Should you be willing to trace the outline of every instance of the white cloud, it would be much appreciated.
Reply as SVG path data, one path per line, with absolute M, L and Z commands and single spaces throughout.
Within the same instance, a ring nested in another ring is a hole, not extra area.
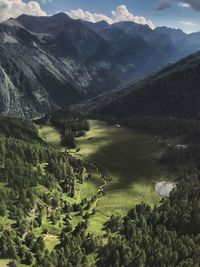
M 71 18 L 76 19 L 80 19 L 92 22 L 96 22 L 104 20 L 110 24 L 122 21 L 131 21 L 140 24 L 144 25 L 148 25 L 151 28 L 156 28 L 151 20 L 148 20 L 144 17 L 140 16 L 136 16 L 128 10 L 126 6 L 125 5 L 121 5 L 117 7 L 116 10 L 111 12 L 111 16 L 107 16 L 103 14 L 99 13 L 90 13 L 92 12 L 81 10 L 83 9 L 72 10 L 68 12 L 66 12 Z
M 197 32 L 199 29 L 198 25 L 197 24 L 197 23 L 190 21 L 180 21 L 181 28 L 187 33 Z
M 92 22 L 94 23 L 95 22 L 101 21 L 103 20 L 109 23 L 109 24 L 113 23 L 112 19 L 108 17 L 107 16 L 100 13 L 90 13 L 89 11 L 85 11 L 81 9 L 76 9 L 78 10 L 72 10 L 68 12 L 66 12 L 71 18 L 76 19 L 80 19 Z
M 200 11 L 200 0 L 160 0 L 158 4 L 155 8 L 156 10 L 160 11 L 173 6 L 173 4 L 177 4 L 182 7 L 190 7 L 197 11 Z
M 194 9 L 198 11 L 200 11 L 200 0 L 179 0 L 179 2 L 181 2 L 185 4 L 187 4 L 193 8 Z
M 178 6 L 185 8 L 187 8 L 191 7 L 190 4 L 186 3 L 178 3 Z
M 38 2 L 34 1 L 30 1 L 27 3 L 26 3 L 21 0 L 0 0 L 0 22 L 4 21 L 12 17 L 17 17 L 21 15 L 21 14 L 25 14 L 39 16 L 43 16 L 47 15 L 41 8 Z
M 180 22 L 182 25 L 189 26 L 197 26 L 197 24 L 193 22 L 189 21 L 182 21 Z
M 160 0 L 160 2 L 153 8 L 156 10 L 161 11 L 171 7 L 172 1 L 170 0 Z
M 41 3 L 44 4 L 50 3 L 54 0 L 40 0 Z

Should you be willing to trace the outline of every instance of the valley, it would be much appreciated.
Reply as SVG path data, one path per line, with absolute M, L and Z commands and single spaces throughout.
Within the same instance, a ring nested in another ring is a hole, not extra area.
M 0 249 L 1 253 L 0 264 L 14 263 L 16 267 L 27 266 L 37 267 L 66 266 L 107 267 L 112 257 L 112 266 L 123 266 L 123 262 L 128 262 L 125 266 L 141 266 L 140 262 L 146 261 L 148 267 L 153 265 L 157 260 L 156 246 L 160 250 L 164 249 L 168 252 L 159 257 L 166 262 L 170 262 L 169 266 L 177 267 L 176 263 L 185 261 L 176 257 L 178 253 L 182 256 L 182 247 L 188 242 L 192 243 L 197 252 L 200 248 L 198 244 L 199 237 L 194 237 L 198 224 L 199 190 L 199 150 L 198 141 L 199 125 L 198 121 L 165 118 L 161 120 L 157 119 L 135 119 L 135 127 L 129 128 L 122 125 L 127 121 L 108 121 L 96 119 L 86 119 L 64 111 L 59 111 L 49 116 L 44 117 L 33 122 L 21 119 L 5 118 L 0 118 L 0 160 L 1 164 L 0 189 L 0 215 L 2 219 L 0 225 Z M 189 261 L 196 262 L 196 256 L 188 248 Z M 180 246 L 168 246 L 165 242 L 180 242 Z M 141 253 L 138 258 L 136 248 L 131 244 L 133 240 Z M 161 196 L 166 189 L 169 196 L 165 198 Z M 114 257 L 116 251 L 120 251 L 120 257 Z M 185 215 L 191 220 L 183 219 Z M 127 250 L 131 251 L 127 257 Z
M 56 3 L 61 1 L 38 1 L 10 0 L 8 5 L 0 0 L 0 12 L 5 9 L 0 17 L 0 267 L 200 267 L 200 85 L 200 32 L 194 32 L 199 28 L 198 17 L 189 19 L 190 12 L 200 11 L 198 1 L 171 0 L 149 1 L 133 1 L 128 9 L 124 3 L 111 12 L 111 3 L 98 3 L 97 8 L 85 1 L 78 1 L 83 3 Z M 163 16 L 169 9 L 175 9 L 167 17 Z M 64 5 L 71 7 L 80 9 L 65 10 Z
M 95 234 L 105 234 L 103 230 L 104 224 L 112 214 L 119 216 L 124 216 L 133 206 L 142 202 L 146 203 L 152 207 L 159 204 L 160 198 L 155 191 L 155 185 L 158 180 L 175 180 L 174 174 L 165 167 L 159 163 L 162 154 L 166 151 L 166 147 L 158 143 L 155 138 L 147 135 L 141 135 L 125 127 L 118 128 L 113 124 L 104 121 L 94 120 L 90 120 L 90 131 L 83 137 L 76 138 L 76 149 L 67 149 L 68 153 L 79 158 L 81 157 L 85 160 L 91 162 L 100 168 L 100 172 L 104 173 L 105 179 L 109 179 L 108 184 L 104 186 L 104 191 L 105 195 L 96 202 L 96 212 L 89 220 L 88 231 Z M 57 129 L 49 125 L 45 125 L 39 130 L 42 137 L 50 144 L 62 151 L 66 151 L 65 147 L 61 146 L 61 138 Z M 90 196 L 94 189 L 98 190 L 95 184 L 86 183 L 82 189 L 80 187 L 79 196 L 80 200 Z
M 153 30 L 148 26 L 126 21 L 110 25 L 106 23 L 90 23 L 80 20 L 74 20 L 66 14 L 61 12 L 50 16 L 30 16 L 24 14 L 16 18 L 12 18 L 0 24 L 0 113 L 4 115 L 17 116 L 30 119 L 48 114 L 57 110 L 67 108 L 73 104 L 77 104 L 101 94 L 122 87 L 139 79 L 143 78 L 184 57 L 199 50 L 200 33 L 187 34 L 182 31 L 163 27 L 159 27 Z

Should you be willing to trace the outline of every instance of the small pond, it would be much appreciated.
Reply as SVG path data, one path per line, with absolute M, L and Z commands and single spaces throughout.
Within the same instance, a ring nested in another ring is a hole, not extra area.
M 157 182 L 155 186 L 155 190 L 157 193 L 159 195 L 163 197 L 169 197 L 170 193 L 176 186 L 175 184 L 170 182 L 164 181 L 159 181 L 161 182 Z

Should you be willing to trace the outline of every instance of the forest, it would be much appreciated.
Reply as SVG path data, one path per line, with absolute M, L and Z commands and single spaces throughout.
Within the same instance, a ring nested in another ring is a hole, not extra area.
M 124 216 L 113 215 L 104 223 L 105 236 L 97 236 L 88 232 L 88 218 L 97 211 L 90 209 L 93 202 L 97 199 L 98 194 L 89 200 L 83 198 L 81 202 L 72 202 L 78 184 L 84 184 L 87 180 L 92 179 L 87 163 L 74 157 L 66 152 L 62 152 L 52 147 L 40 138 L 37 127 L 32 123 L 27 121 L 1 117 L 0 159 L 0 259 L 10 259 L 10 266 L 19 266 L 18 263 L 35 267 L 62 267 L 83 266 L 116 267 L 120 266 L 133 267 L 183 267 L 200 266 L 200 236 L 199 232 L 200 226 L 200 174 L 198 160 L 181 171 L 177 179 L 177 187 L 173 190 L 168 199 L 163 198 L 158 206 L 151 207 L 146 203 L 137 204 Z M 48 249 L 46 242 L 51 227 L 57 227 L 57 241 L 53 249 Z M 83 121 L 64 120 L 66 127 L 71 127 L 71 131 L 79 131 L 83 126 L 87 129 Z M 163 155 L 163 164 L 170 166 L 171 162 L 170 152 L 174 158 L 173 147 Z M 71 218 L 79 213 L 83 218 L 74 225 Z M 183 130 L 180 122 L 180 128 L 175 132 L 190 134 L 189 127 Z M 186 162 L 178 161 L 175 166 Z M 189 153 L 189 151 L 179 151 L 179 153 Z M 179 156 L 187 160 L 187 156 Z
M 66 112 L 66 111 L 61 110 L 53 113 L 51 115 L 48 119 L 48 117 L 38 120 L 37 123 L 41 124 L 41 122 L 44 122 L 49 119 L 50 123 L 54 126 L 61 132 L 62 136 L 61 144 L 69 148 L 75 148 L 76 146 L 76 142 L 75 138 L 83 136 L 85 136 L 86 132 L 90 130 L 90 126 L 87 120 L 79 117 L 75 114 Z
M 178 267 L 182 266 L 187 267 L 196 266 L 200 266 L 199 252 L 200 254 L 199 213 L 199 204 L 200 188 L 199 184 L 200 178 L 199 171 L 194 169 L 179 176 L 179 182 L 176 190 L 172 192 L 169 199 L 163 200 L 161 205 L 152 209 L 144 203 L 138 205 L 128 212 L 127 216 L 123 218 L 119 218 L 113 215 L 106 225 L 110 235 L 108 244 L 99 250 L 99 255 L 98 266 L 155 266 L 159 267 L 172 266 Z
M 43 228 L 43 222 L 48 219 L 51 225 L 56 225 L 58 221 L 62 230 L 60 239 L 65 233 L 69 234 L 69 239 L 75 244 L 77 239 L 70 235 L 72 229 L 69 216 L 70 212 L 78 208 L 66 202 L 65 195 L 73 199 L 76 183 L 83 183 L 83 171 L 84 167 L 83 162 L 79 161 L 65 153 L 62 153 L 46 145 L 39 136 L 36 127 L 30 122 L 7 118 L 3 118 L 0 123 L 3 127 L 7 121 L 7 127 L 2 130 L 2 134 L 0 142 L 0 161 L 1 165 L 0 188 L 1 192 L 0 205 L 0 214 L 1 218 L 0 227 L 0 257 L 3 259 L 12 259 L 27 265 L 33 265 L 36 261 L 38 266 L 50 266 L 49 263 L 44 263 L 47 259 L 43 234 L 48 234 L 48 229 Z M 87 224 L 87 220 L 82 224 L 73 230 L 79 232 L 79 228 L 84 230 Z M 89 253 L 90 242 L 85 237 L 83 248 L 86 247 Z M 56 266 L 66 266 L 64 259 L 62 264 Z M 78 248 L 74 246 L 71 253 Z M 84 239 L 80 234 L 79 239 Z M 13 262 L 11 266 L 16 266 Z

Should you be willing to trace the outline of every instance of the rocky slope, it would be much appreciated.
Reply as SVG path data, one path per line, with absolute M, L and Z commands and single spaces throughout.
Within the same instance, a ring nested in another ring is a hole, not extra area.
M 197 50 L 200 39 L 198 34 L 190 36 L 178 31 L 168 30 L 151 30 L 149 27 L 127 22 L 110 25 L 104 22 L 93 24 L 71 19 L 66 14 L 61 13 L 48 17 L 36 17 L 24 15 L 0 24 L 0 113 L 5 115 L 20 116 L 30 118 L 40 116 L 60 108 L 64 108 L 110 90 L 117 88 L 123 84 L 147 75 L 165 65 L 177 60 L 186 54 Z M 179 42 L 182 42 L 182 46 L 178 46 Z

